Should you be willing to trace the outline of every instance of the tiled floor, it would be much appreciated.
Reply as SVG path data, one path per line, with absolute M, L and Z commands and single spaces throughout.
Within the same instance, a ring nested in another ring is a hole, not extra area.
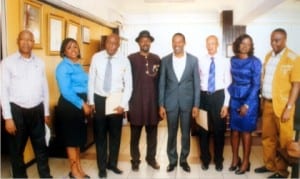
M 118 178 L 135 179 L 139 178 L 144 179 L 152 178 L 155 179 L 172 178 L 204 179 L 202 178 L 223 179 L 232 179 L 253 178 L 258 179 L 267 177 L 272 173 L 260 174 L 255 174 L 253 169 L 262 165 L 262 150 L 261 145 L 257 144 L 253 145 L 251 156 L 251 171 L 243 175 L 236 175 L 232 172 L 228 171 L 231 161 L 231 148 L 227 138 L 224 154 L 224 168 L 222 172 L 217 172 L 213 163 L 211 163 L 207 171 L 203 171 L 201 168 L 199 158 L 199 154 L 198 137 L 191 137 L 191 150 L 188 161 L 191 167 L 191 172 L 189 173 L 183 171 L 181 167 L 178 166 L 173 172 L 166 172 L 166 168 L 168 164 L 168 159 L 166 153 L 167 131 L 164 123 L 159 125 L 158 135 L 157 160 L 160 165 L 160 170 L 155 170 L 148 166 L 144 160 L 146 151 L 145 131 L 142 133 L 140 145 L 142 162 L 138 172 L 133 172 L 131 169 L 129 150 L 130 152 L 129 142 L 130 130 L 128 124 L 123 127 L 121 144 L 118 167 L 124 171 L 122 175 L 117 175 L 108 170 L 108 178 Z M 95 157 L 95 147 L 94 145 L 82 154 L 82 164 L 85 171 L 93 178 L 98 178 L 98 172 Z M 52 175 L 56 178 L 68 178 L 69 166 L 67 159 L 63 158 L 50 158 L 49 161 Z M 7 156 L 2 156 L 1 163 L 1 178 L 9 178 L 11 175 Z M 27 170 L 29 178 L 38 178 L 36 164 L 32 164 Z M 178 151 L 180 151 L 180 133 L 178 136 Z

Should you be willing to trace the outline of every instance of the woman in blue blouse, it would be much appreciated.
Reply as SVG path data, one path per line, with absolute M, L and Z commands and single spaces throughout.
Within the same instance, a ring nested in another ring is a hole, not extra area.
M 80 50 L 78 44 L 74 39 L 70 38 L 66 38 L 62 43 L 60 51 L 60 55 L 63 59 L 62 60 L 56 69 L 56 78 L 61 95 L 58 102 L 57 110 L 58 118 L 60 125 L 59 125 L 63 140 L 69 160 L 71 170 L 69 174 L 70 178 L 90 178 L 85 173 L 82 168 L 80 162 L 80 147 L 84 145 L 86 136 L 85 131 L 85 116 L 90 115 L 91 111 L 90 106 L 86 103 L 87 95 L 87 91 L 88 77 L 82 67 L 79 63 L 80 55 Z
M 258 117 L 259 113 L 259 96 L 261 72 L 261 62 L 258 58 L 253 55 L 254 53 L 253 41 L 251 37 L 247 34 L 243 34 L 237 38 L 233 44 L 233 51 L 235 55 L 231 59 L 231 65 L 232 83 L 229 87 L 230 99 L 230 117 L 231 139 L 232 150 L 233 156 L 231 165 L 229 169 L 231 171 L 235 171 L 235 174 L 244 174 L 245 172 L 250 170 L 250 161 L 249 161 L 251 150 L 252 141 L 251 136 L 251 132 L 255 130 Z M 242 139 L 243 149 L 243 157 L 242 162 L 238 154 L 240 138 Z

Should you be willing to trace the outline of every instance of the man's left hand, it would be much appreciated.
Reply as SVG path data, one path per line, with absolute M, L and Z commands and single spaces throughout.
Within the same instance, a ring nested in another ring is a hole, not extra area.
M 193 107 L 192 112 L 192 117 L 195 118 L 199 115 L 199 108 L 197 107 Z

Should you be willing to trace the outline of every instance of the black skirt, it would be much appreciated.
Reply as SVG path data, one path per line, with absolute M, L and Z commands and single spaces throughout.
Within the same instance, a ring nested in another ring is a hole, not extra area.
M 82 147 L 84 146 L 86 142 L 87 132 L 87 127 L 86 120 L 84 116 L 84 113 L 82 109 L 79 109 L 74 105 L 68 101 L 61 95 L 58 102 L 56 117 L 58 130 L 59 132 L 57 137 L 61 137 L 63 144 L 67 147 Z M 85 101 L 86 101 L 86 94 L 76 94 L 79 96 Z

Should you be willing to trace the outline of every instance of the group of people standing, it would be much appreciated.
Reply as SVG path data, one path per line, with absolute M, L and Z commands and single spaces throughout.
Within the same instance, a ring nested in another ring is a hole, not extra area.
M 123 119 L 126 110 L 131 129 L 130 140 L 131 166 L 133 171 L 138 171 L 141 160 L 139 145 L 142 128 L 145 127 L 147 144 L 146 161 L 153 169 L 161 169 L 156 159 L 158 124 L 160 120 L 166 120 L 168 133 L 167 146 L 168 161 L 167 172 L 171 172 L 177 167 L 178 161 L 183 170 L 187 172 L 191 170 L 187 160 L 190 150 L 190 135 L 191 123 L 199 114 L 199 108 L 207 111 L 208 129 L 200 128 L 198 132 L 201 153 L 202 169 L 207 170 L 213 157 L 216 171 L 223 171 L 223 154 L 227 119 L 229 118 L 231 133 L 232 161 L 229 169 L 239 176 L 250 170 L 251 134 L 256 128 L 256 124 L 262 108 L 262 141 L 264 166 L 254 170 L 258 173 L 275 172 L 269 178 L 283 178 L 288 177 L 287 164 L 275 150 L 279 147 L 284 148 L 293 137 L 293 116 L 295 109 L 295 102 L 299 94 L 300 82 L 300 57 L 286 47 L 287 34 L 284 29 L 274 29 L 271 35 L 272 52 L 268 53 L 263 64 L 254 54 L 254 44 L 251 36 L 244 34 L 237 37 L 233 44 L 234 56 L 229 60 L 218 53 L 219 39 L 214 35 L 208 36 L 206 40 L 207 55 L 199 59 L 184 50 L 186 41 L 183 33 L 175 33 L 172 38 L 173 52 L 162 58 L 150 51 L 151 44 L 154 40 L 149 31 L 141 31 L 136 39 L 140 50 L 124 58 L 118 51 L 120 44 L 120 37 L 116 34 L 112 34 L 107 37 L 104 50 L 93 54 L 88 75 L 83 69 L 79 62 L 81 54 L 78 43 L 74 39 L 66 38 L 62 43 L 60 53 L 62 60 L 56 68 L 56 78 L 61 95 L 59 99 L 57 108 L 63 131 L 62 135 L 70 165 L 69 177 L 74 178 L 90 178 L 81 167 L 80 156 L 80 148 L 84 142 L 85 117 L 92 117 L 94 121 L 94 136 L 96 147 L 98 169 L 100 178 L 107 178 L 107 169 L 121 175 L 123 171 L 117 167 Z M 23 154 L 27 138 L 31 138 L 41 178 L 51 178 L 48 162 L 44 123 L 49 123 L 49 95 L 44 65 L 42 61 L 32 53 L 34 38 L 30 31 L 20 31 L 17 42 L 20 50 L 2 61 L 2 106 L 6 129 L 9 134 L 10 149 L 13 177 L 27 177 Z M 108 101 L 113 95 L 118 102 L 111 113 L 107 113 Z M 179 157 L 177 150 L 177 136 L 179 125 L 181 133 L 181 149 Z M 212 135 L 214 143 L 214 154 L 210 155 L 209 144 Z M 242 139 L 243 154 L 241 159 L 238 150 Z

